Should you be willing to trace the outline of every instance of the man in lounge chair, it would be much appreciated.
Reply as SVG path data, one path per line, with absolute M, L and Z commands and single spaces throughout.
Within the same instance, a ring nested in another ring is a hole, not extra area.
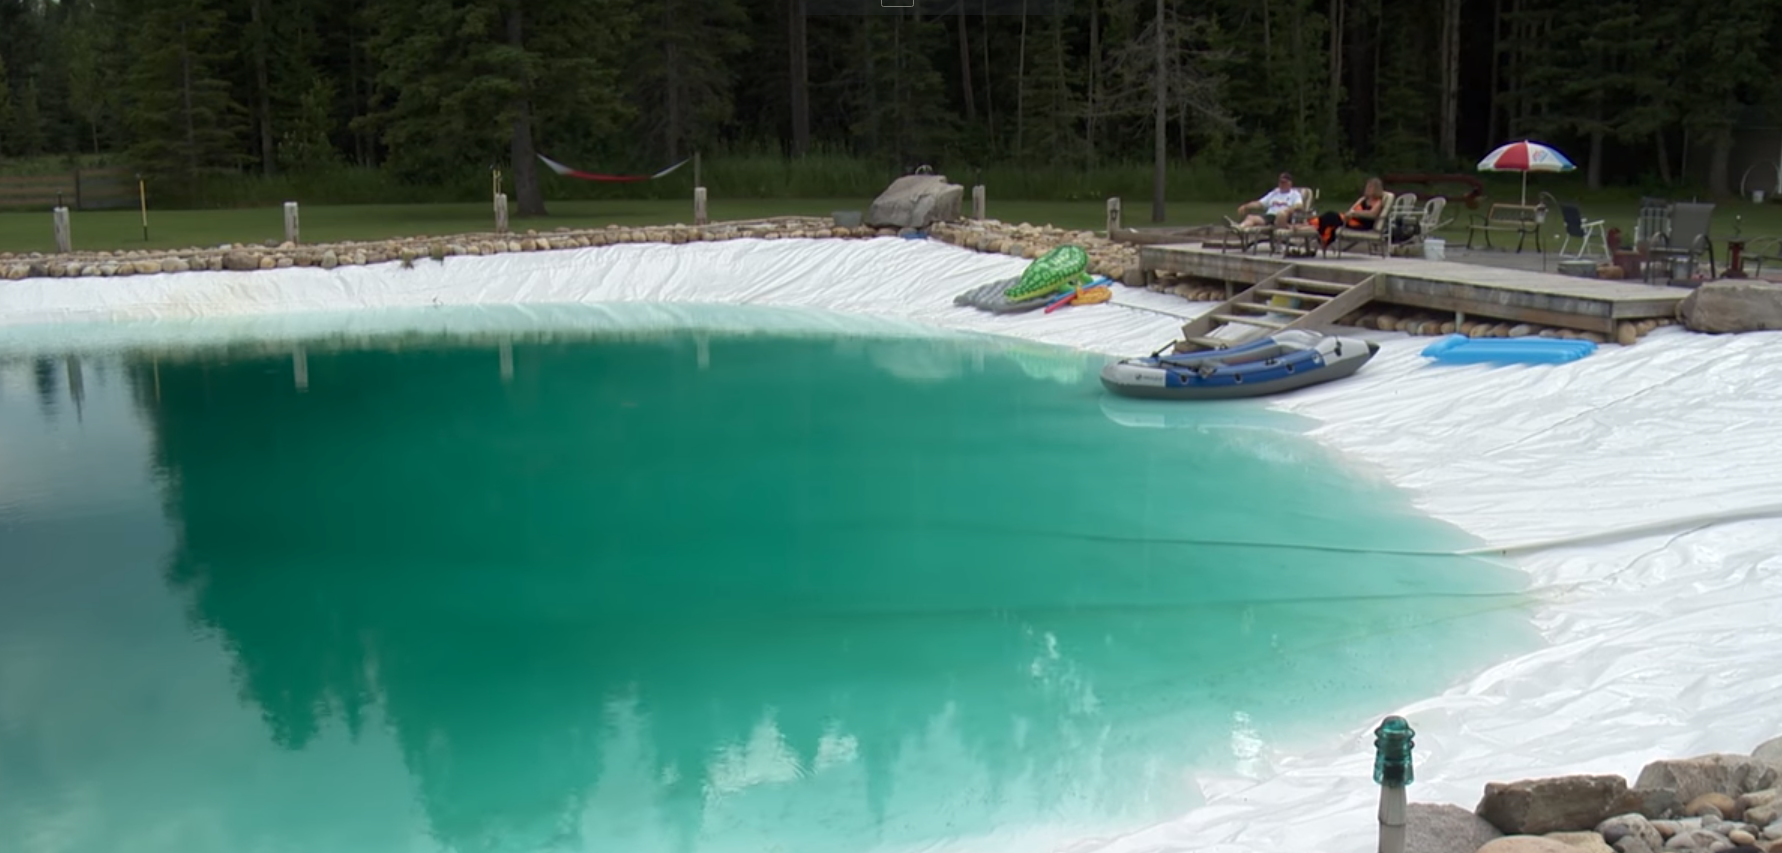
M 1257 200 L 1240 205 L 1237 210 L 1238 215 L 1245 217 L 1240 223 L 1227 219 L 1234 228 L 1248 228 L 1265 225 L 1273 226 L 1278 218 L 1289 211 L 1302 205 L 1305 200 L 1301 191 L 1294 187 L 1291 175 L 1283 171 L 1279 177 L 1277 187 Z

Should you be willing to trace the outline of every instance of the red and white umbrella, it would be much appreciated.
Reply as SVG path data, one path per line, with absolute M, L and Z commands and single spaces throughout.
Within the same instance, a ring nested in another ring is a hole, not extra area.
M 1573 171 L 1576 167 L 1564 154 L 1547 145 L 1527 140 L 1505 144 L 1490 153 L 1478 163 L 1477 170 L 1501 172 L 1513 171 L 1522 173 L 1522 203 L 1526 206 L 1526 190 L 1527 174 L 1532 171 L 1553 172 Z

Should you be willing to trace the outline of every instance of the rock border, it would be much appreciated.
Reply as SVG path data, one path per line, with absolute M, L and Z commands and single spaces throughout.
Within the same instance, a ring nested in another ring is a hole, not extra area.
M 1700 853 L 1782 853 L 1782 736 L 1759 745 L 1749 756 L 1721 753 L 1648 762 L 1631 785 L 1619 775 L 1571 775 L 1486 784 L 1480 803 L 1469 814 L 1456 806 L 1414 803 L 1408 808 L 1407 837 L 1423 842 L 1405 853 L 1662 853 L 1666 851 L 1696 851 Z
M 423 260 L 645 243 L 679 244 L 748 238 L 767 239 L 833 238 L 862 239 L 913 234 L 911 229 L 836 226 L 830 217 L 778 217 L 695 226 L 683 224 L 631 227 L 612 225 L 594 229 L 557 228 L 551 231 L 502 234 L 490 232 L 299 245 L 290 243 L 236 244 L 168 250 L 143 249 L 68 253 L 0 253 L 0 278 L 7 280 L 85 276 L 110 277 L 198 271 L 245 271 L 303 267 L 332 268 L 398 262 L 410 264 Z M 1113 242 L 1094 233 L 987 220 L 935 224 L 926 236 L 956 246 L 1032 259 L 1064 242 L 1076 242 L 1090 252 L 1092 273 L 1123 281 L 1128 264 L 1137 264 L 1136 248 Z

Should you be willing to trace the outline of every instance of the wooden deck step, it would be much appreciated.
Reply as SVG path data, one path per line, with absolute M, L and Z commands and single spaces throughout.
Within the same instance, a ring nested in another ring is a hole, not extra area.
M 1284 297 L 1307 300 L 1320 303 L 1332 300 L 1333 295 L 1300 291 L 1283 290 L 1271 288 L 1258 288 L 1256 292 L 1263 296 L 1274 297 Z
M 1283 306 L 1279 306 L 1268 303 L 1235 303 L 1231 306 L 1235 309 L 1254 311 L 1265 314 L 1272 313 L 1278 313 L 1296 316 L 1303 316 L 1310 313 L 1310 309 L 1301 309 Z
M 1211 315 L 1212 319 L 1229 324 L 1238 324 L 1263 327 L 1275 329 L 1286 329 L 1288 324 L 1259 318 L 1251 316 L 1242 316 L 1231 314 L 1216 313 Z
M 1344 283 L 1294 277 L 1283 277 L 1277 280 L 1280 284 L 1293 287 L 1303 291 L 1313 291 L 1334 294 L 1341 294 L 1351 289 L 1353 285 Z

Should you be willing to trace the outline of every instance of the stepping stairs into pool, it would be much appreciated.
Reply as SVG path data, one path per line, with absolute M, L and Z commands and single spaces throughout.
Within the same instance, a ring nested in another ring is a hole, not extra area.
M 1226 348 L 1262 336 L 1286 329 L 1317 329 L 1335 324 L 1337 320 L 1355 311 L 1374 297 L 1378 274 L 1370 275 L 1359 283 L 1345 283 L 1315 277 L 1319 271 L 1291 263 L 1182 326 L 1183 339 L 1175 344 L 1176 353 Z M 1235 326 L 1235 333 L 1224 330 Z

